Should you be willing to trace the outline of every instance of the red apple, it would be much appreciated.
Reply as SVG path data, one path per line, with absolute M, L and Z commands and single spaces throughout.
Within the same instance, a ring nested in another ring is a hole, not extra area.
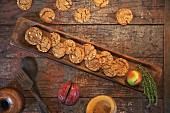
M 142 81 L 142 75 L 139 71 L 133 70 L 129 70 L 131 71 L 128 71 L 127 75 L 126 73 L 127 78 L 127 82 L 132 86 L 134 86 L 139 85 Z
M 64 83 L 61 87 L 58 92 L 58 98 L 61 103 L 69 106 L 72 105 L 74 105 L 79 99 L 79 91 L 80 93 L 79 86 L 77 84 L 69 82 L 65 82 L 67 83 Z

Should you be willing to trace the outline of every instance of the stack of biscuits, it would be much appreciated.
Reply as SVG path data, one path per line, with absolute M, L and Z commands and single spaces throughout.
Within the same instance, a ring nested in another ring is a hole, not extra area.
M 52 54 L 57 58 L 61 58 L 65 56 L 66 55 L 70 56 L 68 57 L 71 63 L 77 64 L 81 63 L 84 59 L 86 68 L 87 68 L 92 71 L 97 71 L 101 69 L 105 75 L 109 77 L 120 76 L 125 76 L 129 69 L 129 66 L 128 61 L 122 58 L 114 58 L 110 52 L 106 51 L 102 51 L 99 53 L 97 53 L 97 51 L 93 45 L 91 44 L 85 44 L 80 46 L 76 46 L 76 43 L 72 40 L 71 39 L 65 40 L 62 43 L 61 40 L 61 36 L 57 33 L 53 32 L 48 35 L 43 35 L 43 32 L 37 27 L 31 27 L 26 31 L 25 35 L 25 39 L 29 44 L 34 45 L 35 45 L 40 52 L 47 52 L 51 49 Z

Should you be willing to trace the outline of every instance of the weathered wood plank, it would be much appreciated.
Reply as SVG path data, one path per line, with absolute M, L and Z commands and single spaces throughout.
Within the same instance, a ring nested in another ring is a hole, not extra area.
M 53 8 L 56 14 L 56 17 L 53 23 L 54 24 L 80 24 L 75 21 L 73 16 L 76 9 L 81 7 L 85 7 L 90 8 L 91 12 L 91 18 L 89 22 L 85 23 L 86 24 L 117 24 L 116 17 L 115 19 L 115 14 L 119 9 L 123 7 L 127 7 L 131 9 L 134 15 L 134 19 L 133 20 L 130 24 L 163 24 L 164 22 L 164 7 L 165 1 L 163 0 L 110 0 L 110 2 L 108 6 L 102 9 L 95 7 L 92 1 L 93 0 L 73 0 L 73 6 L 66 12 L 62 12 L 57 9 L 55 5 L 55 0 L 44 0 L 38 1 L 40 0 L 33 1 L 32 7 L 28 10 L 27 11 L 23 11 L 19 9 L 16 3 L 16 1 L 10 0 L 1 0 L 0 11 L 0 15 L 1 19 L 0 20 L 0 24 L 15 24 L 17 18 L 22 17 L 20 16 L 25 17 L 29 19 L 32 19 L 39 22 L 42 22 L 39 18 L 38 14 L 41 9 L 45 7 L 48 7 Z
M 146 109 L 147 100 L 146 99 L 132 98 L 123 98 L 119 97 L 121 98 L 114 98 L 116 102 L 117 106 L 117 112 L 120 113 L 163 113 L 163 99 L 159 99 L 159 101 L 158 105 L 153 108 L 149 109 Z M 49 105 L 49 109 L 53 112 L 51 113 L 85 113 L 87 104 L 90 100 L 90 98 L 80 98 L 78 102 L 73 106 L 65 106 L 59 102 L 57 98 L 43 98 L 43 100 Z M 26 107 L 23 112 L 24 113 L 40 113 L 38 106 L 36 103 L 36 100 L 31 98 L 26 98 Z
M 38 70 L 39 68 L 38 74 L 36 78 L 37 85 L 40 93 L 43 97 L 57 97 L 57 93 L 61 85 L 62 84 L 67 81 L 71 81 L 76 83 L 80 85 L 81 91 L 81 97 L 93 97 L 96 95 L 104 94 L 109 95 L 115 97 L 130 97 L 143 98 L 147 98 L 141 93 L 133 90 L 111 82 L 87 73 L 69 66 L 64 65 L 45 58 L 36 58 L 36 59 L 38 66 Z M 6 86 L 15 87 L 21 89 L 21 88 L 18 83 L 14 80 L 16 78 L 13 74 L 14 70 L 15 72 L 17 67 L 21 59 L 8 59 L 6 58 L 2 59 L 1 57 L 0 64 L 0 70 L 1 68 L 0 75 L 0 87 L 8 87 Z M 152 62 L 158 64 L 156 65 L 162 66 L 163 60 L 163 58 L 145 58 L 144 60 L 149 61 L 152 59 Z M 159 98 L 163 98 L 163 77 L 162 77 L 159 84 L 158 85 L 158 92 Z M 28 97 L 32 97 L 28 91 L 25 91 L 24 94 Z
M 114 50 L 116 50 L 122 53 L 127 54 L 134 57 L 163 57 L 163 36 L 164 26 L 162 25 L 152 25 L 154 26 L 148 25 L 136 25 L 132 26 L 104 25 L 60 25 L 56 26 L 52 26 L 52 27 L 68 33 L 72 35 L 77 36 L 95 43 L 105 47 L 108 47 Z M 0 42 L 2 43 L 0 46 L 0 57 L 22 57 L 26 55 L 32 55 L 27 52 L 17 49 L 9 44 L 10 39 L 14 28 L 14 26 L 3 26 L 1 27 L 0 28 L 1 33 L 0 36 Z M 37 58 L 39 56 L 33 55 Z
M 164 71 L 164 109 L 165 113 L 169 113 L 170 111 L 170 87 L 169 89 L 170 81 L 169 83 L 170 79 L 170 75 L 169 77 L 170 71 L 169 69 L 170 65 L 170 1 L 168 0 L 166 0 L 166 4 L 165 11 L 166 12 L 165 17 L 166 17 L 165 20 L 165 42 L 164 49 L 165 47 L 164 52 L 165 57 L 164 62 L 164 68 L 165 66 Z

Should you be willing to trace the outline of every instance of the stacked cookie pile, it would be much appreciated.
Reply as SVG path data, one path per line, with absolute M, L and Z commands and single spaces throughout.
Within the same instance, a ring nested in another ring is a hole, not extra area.
M 121 8 L 116 14 L 116 18 L 118 22 L 122 25 L 126 25 L 132 21 L 133 17 L 131 10 L 130 10 L 126 8 Z M 91 16 L 90 9 L 88 8 L 80 8 L 76 9 L 76 10 L 74 14 L 74 17 L 77 22 L 82 23 L 89 21 Z M 55 12 L 50 8 L 44 8 L 40 11 L 39 15 L 40 19 L 45 22 L 48 23 L 52 23 L 54 20 L 56 16 L 55 17 Z M 64 11 L 68 11 L 71 7 L 73 5 L 73 1 L 71 0 L 56 0 L 56 4 L 54 5 L 59 9 L 57 10 Z M 17 0 L 18 7 L 23 10 L 26 10 L 30 8 L 32 4 L 32 0 Z M 94 5 L 97 7 L 102 8 L 106 7 L 109 3 L 109 0 L 93 0 Z
M 50 35 L 49 36 L 45 35 L 44 37 L 42 30 L 41 30 L 37 27 L 32 27 L 28 29 L 25 34 L 25 39 L 29 44 L 34 45 L 36 46 L 39 51 L 43 52 L 47 52 L 51 49 L 52 54 L 57 58 L 61 58 L 66 55 L 70 56 L 68 58 L 72 63 L 77 64 L 81 63 L 84 61 L 85 67 L 92 71 L 98 71 L 101 69 L 105 75 L 109 77 L 120 76 L 125 76 L 129 69 L 129 65 L 127 61 L 125 59 L 121 58 L 114 58 L 111 54 L 111 53 L 107 51 L 103 51 L 99 53 L 98 52 L 92 44 L 86 44 L 77 46 L 75 42 L 72 40 L 71 39 L 65 40 L 62 43 L 61 40 L 61 36 L 57 33 L 53 32 L 48 34 Z

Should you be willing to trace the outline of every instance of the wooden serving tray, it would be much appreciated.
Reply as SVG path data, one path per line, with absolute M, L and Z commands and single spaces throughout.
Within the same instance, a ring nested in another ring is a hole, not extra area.
M 59 58 L 54 57 L 51 51 L 51 49 L 49 52 L 45 53 L 40 52 L 36 47 L 36 46 L 31 45 L 26 42 L 24 36 L 25 38 L 25 33 L 28 28 L 35 26 L 41 29 L 43 33 L 43 35 L 49 35 L 50 32 L 55 32 L 59 34 L 62 38 L 61 37 L 61 42 L 62 42 L 67 39 L 71 39 L 76 42 L 76 46 L 81 47 L 82 49 L 82 45 L 88 43 L 94 45 L 97 50 L 98 54 L 99 53 L 102 51 L 108 51 L 116 58 L 122 58 L 126 59 L 129 63 L 130 67 L 130 69 L 134 69 L 136 68 L 136 64 L 140 64 L 147 68 L 148 70 L 151 74 L 157 84 L 158 84 L 159 81 L 162 74 L 162 69 L 159 67 L 155 65 L 149 63 L 132 57 L 118 52 L 110 49 L 108 48 L 102 47 L 94 43 L 84 40 L 80 38 L 58 30 L 57 29 L 53 29 L 44 25 L 38 23 L 24 18 L 19 18 L 17 21 L 15 28 L 12 35 L 12 40 L 11 38 L 10 44 L 25 50 L 38 54 L 51 59 L 68 65 L 82 70 L 95 75 L 103 78 L 117 83 L 122 85 L 133 89 L 138 91 L 143 92 L 143 88 L 139 86 L 131 87 L 126 81 L 126 77 L 112 77 L 112 78 L 105 76 L 105 75 L 101 69 L 98 71 L 97 72 L 91 71 L 87 68 L 85 66 L 84 61 L 79 64 L 75 64 L 69 61 L 68 56 L 69 55 L 66 55 L 62 58 L 57 59 Z

